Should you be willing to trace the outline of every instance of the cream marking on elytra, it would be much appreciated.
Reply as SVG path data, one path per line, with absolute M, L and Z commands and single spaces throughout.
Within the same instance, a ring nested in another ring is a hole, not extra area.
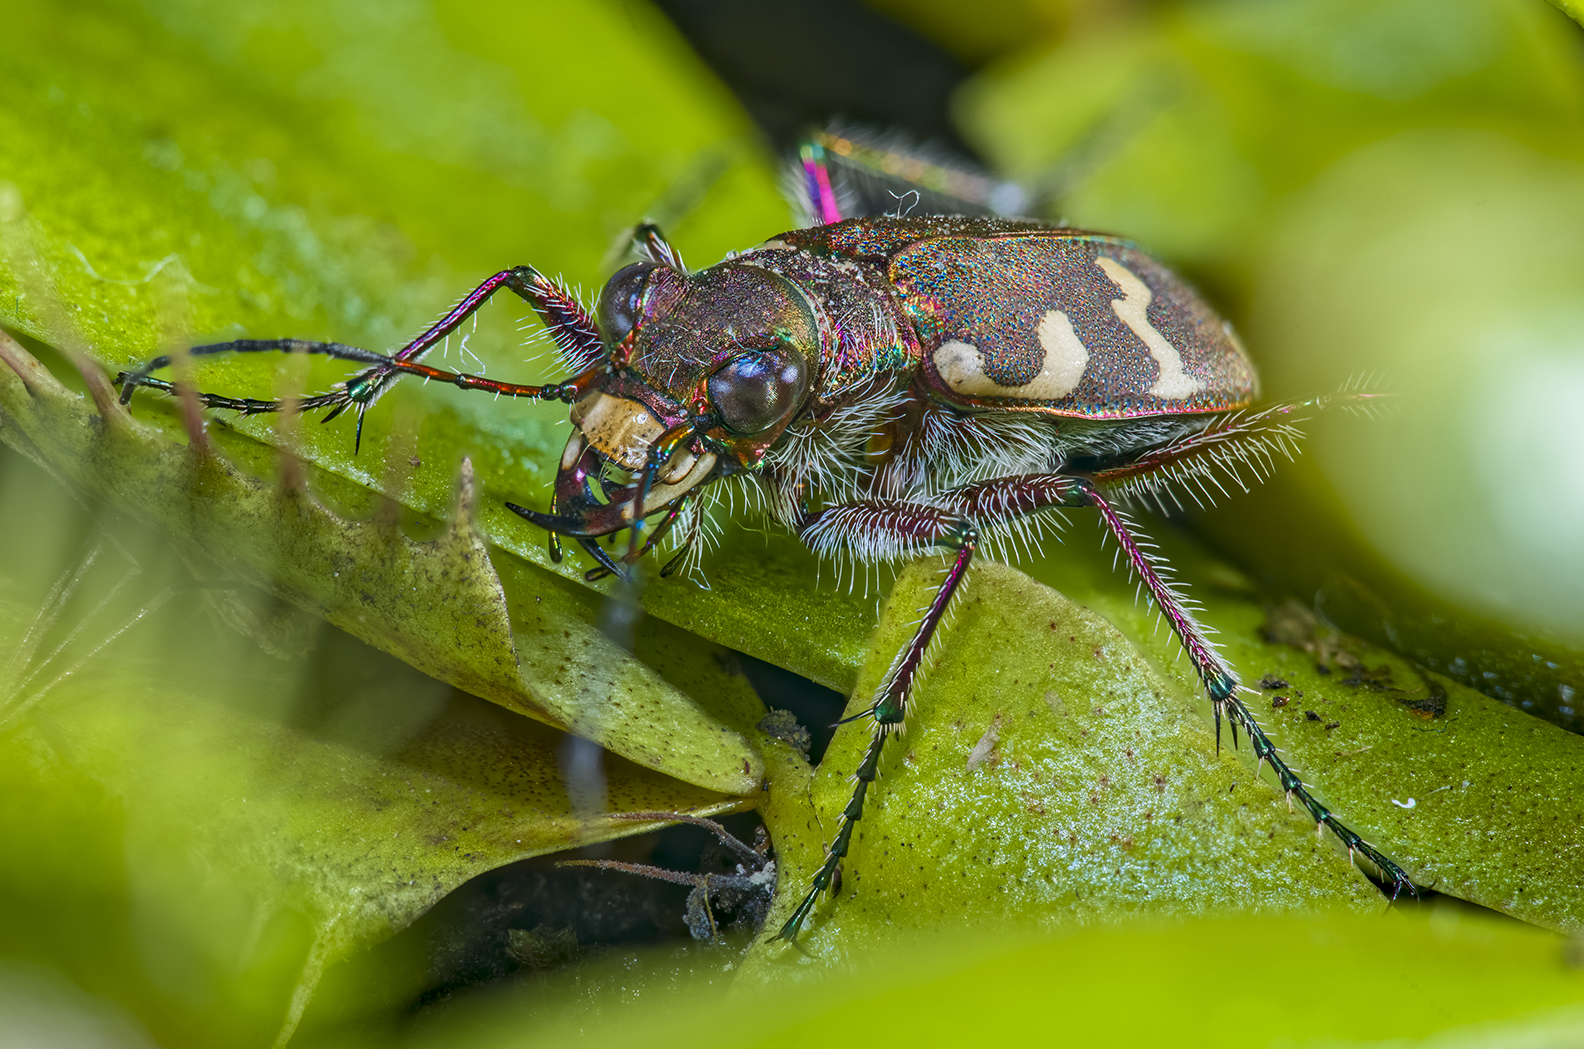
M 1111 305 L 1118 318 L 1142 340 L 1159 365 L 1158 379 L 1148 392 L 1152 395 L 1164 399 L 1183 399 L 1204 388 L 1203 382 L 1186 374 L 1178 351 L 1148 320 L 1146 311 L 1153 297 L 1152 292 L 1136 275 L 1111 258 L 1101 256 L 1095 262 L 1122 290 L 1125 298 L 1112 300 Z
M 1090 356 L 1065 313 L 1052 309 L 1044 314 L 1036 329 L 1043 356 L 1041 371 L 1027 383 L 1016 386 L 1005 386 L 997 383 L 985 373 L 981 353 L 975 345 L 957 340 L 947 340 L 935 351 L 933 359 L 939 373 L 952 389 L 967 396 L 997 396 L 1031 400 L 1054 400 L 1070 395 L 1081 379 Z

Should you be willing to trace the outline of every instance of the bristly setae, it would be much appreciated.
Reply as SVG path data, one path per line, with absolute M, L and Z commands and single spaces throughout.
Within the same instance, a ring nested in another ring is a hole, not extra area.
M 703 505 L 731 478 L 752 486 L 769 514 L 820 554 L 860 564 L 902 559 L 939 547 L 953 559 L 921 621 L 859 717 L 872 721 L 872 738 L 856 771 L 854 791 L 804 899 L 777 935 L 793 939 L 845 856 L 889 737 L 901 728 L 932 637 L 979 550 L 1005 557 L 1038 540 L 1058 510 L 1093 507 L 1185 648 L 1220 720 L 1247 734 L 1258 761 L 1270 763 L 1281 786 L 1396 890 L 1413 885 L 1404 872 L 1319 802 L 1281 758 L 1241 697 L 1246 692 L 1116 504 L 1250 466 L 1257 475 L 1295 436 L 1290 405 L 1248 412 L 1257 395 L 1256 373 L 1232 330 L 1191 287 L 1138 247 L 1116 237 L 995 216 L 996 183 L 921 160 L 912 185 L 970 214 L 842 217 L 865 182 L 850 173 L 863 144 L 823 134 L 805 146 L 796 169 L 810 223 L 703 270 L 690 271 L 652 225 L 633 235 L 638 260 L 608 280 L 592 317 L 560 284 L 523 265 L 490 277 L 433 326 L 391 356 L 334 343 L 247 339 L 194 348 L 192 354 L 268 351 L 319 354 L 368 366 L 329 392 L 291 402 L 300 410 L 356 411 L 357 421 L 389 386 L 407 374 L 514 397 L 569 402 L 573 426 L 545 512 L 507 505 L 552 536 L 574 538 L 597 563 L 590 575 L 623 571 L 669 535 L 678 552 L 661 572 L 667 575 L 701 547 L 710 518 Z M 573 378 L 546 386 L 521 385 L 430 367 L 421 358 L 503 286 L 526 300 L 547 325 Z M 281 410 L 287 402 L 200 394 L 207 406 L 254 414 Z M 120 378 L 124 402 L 141 386 L 175 391 L 150 373 L 171 363 L 164 357 Z M 625 529 L 631 540 L 617 558 L 594 541 Z

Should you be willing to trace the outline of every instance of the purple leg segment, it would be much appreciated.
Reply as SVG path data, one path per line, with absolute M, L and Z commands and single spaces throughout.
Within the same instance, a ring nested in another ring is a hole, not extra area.
M 462 324 L 503 287 L 511 289 L 538 313 L 554 340 L 567 356 L 572 370 L 583 371 L 603 352 L 597 326 L 576 300 L 555 282 L 545 277 L 532 267 L 519 266 L 493 275 L 468 294 L 442 318 L 392 356 L 401 361 L 417 360 Z
M 800 159 L 803 167 L 806 187 L 814 216 L 820 224 L 833 224 L 843 219 L 830 178 L 823 147 L 816 142 L 805 142 L 801 148 Z

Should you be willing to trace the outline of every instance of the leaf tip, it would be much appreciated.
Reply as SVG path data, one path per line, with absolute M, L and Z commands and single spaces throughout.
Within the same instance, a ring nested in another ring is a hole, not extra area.
M 463 456 L 459 467 L 457 493 L 452 516 L 453 531 L 470 531 L 474 525 L 477 502 L 477 486 L 475 473 L 469 456 Z

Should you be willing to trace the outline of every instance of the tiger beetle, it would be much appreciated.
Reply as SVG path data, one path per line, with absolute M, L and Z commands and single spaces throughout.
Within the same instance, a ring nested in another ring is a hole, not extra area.
M 1262 458 L 1292 435 L 1289 405 L 1249 412 L 1259 390 L 1254 367 L 1232 329 L 1193 288 L 1135 244 L 1116 237 L 1003 216 L 1009 185 L 852 136 L 821 132 L 804 145 L 792 169 L 808 224 L 693 272 L 655 226 L 644 223 L 632 235 L 637 260 L 609 278 L 591 315 L 562 284 L 525 265 L 496 273 L 410 343 L 389 355 L 331 342 L 244 340 L 194 347 L 191 355 L 301 351 L 367 366 L 328 392 L 290 402 L 296 410 L 354 411 L 359 439 L 364 414 L 393 383 L 410 375 L 510 397 L 569 403 L 572 426 L 546 511 L 507 506 L 549 534 L 552 556 L 560 558 L 559 536 L 576 540 L 598 565 L 588 575 L 619 574 L 669 537 L 677 553 L 660 572 L 668 576 L 705 546 L 722 482 L 735 478 L 759 493 L 764 511 L 819 554 L 848 563 L 893 562 L 944 549 L 951 562 L 913 633 L 858 716 L 872 731 L 823 864 L 777 938 L 793 941 L 846 855 L 889 739 L 902 729 L 931 640 L 979 551 L 1004 557 L 1046 533 L 1064 509 L 1094 508 L 1185 650 L 1212 704 L 1219 748 L 1222 721 L 1248 735 L 1257 762 L 1270 764 L 1282 789 L 1398 890 L 1415 888 L 1406 873 L 1323 805 L 1278 753 L 1243 698 L 1246 690 L 1119 506 Z M 523 385 L 432 367 L 421 359 L 503 287 L 525 300 L 544 322 L 572 378 L 548 385 Z M 119 379 L 123 404 L 142 386 L 173 394 L 177 387 L 150 374 L 171 362 L 161 356 Z M 287 402 L 198 393 L 201 404 L 249 415 L 281 411 Z M 614 555 L 595 543 L 624 529 L 630 538 Z M 888 189 L 895 214 L 877 214 L 875 184 Z

